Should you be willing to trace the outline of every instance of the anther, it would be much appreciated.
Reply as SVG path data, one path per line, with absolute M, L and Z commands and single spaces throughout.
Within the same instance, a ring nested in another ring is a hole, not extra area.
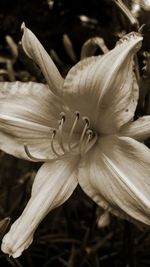
M 90 126 L 90 121 L 88 117 L 84 116 L 82 119 L 84 122 L 85 120 L 85 122 L 89 128 Z
M 56 130 L 53 130 L 52 134 L 52 138 L 54 138 L 56 134 Z
M 66 117 L 64 112 L 61 112 L 60 114 L 61 118 L 62 119 L 58 120 L 58 125 L 63 125 L 65 121 Z
M 32 160 L 38 162 L 46 161 L 46 159 L 43 159 L 37 158 L 31 155 L 30 151 L 29 150 L 27 145 L 25 143 L 24 145 L 24 149 L 27 156 Z
M 62 119 L 64 123 L 65 122 L 66 116 L 64 112 L 62 112 L 60 113 L 61 119 L 61 121 Z
M 79 120 L 80 115 L 81 114 L 77 111 L 75 111 L 75 114 Z

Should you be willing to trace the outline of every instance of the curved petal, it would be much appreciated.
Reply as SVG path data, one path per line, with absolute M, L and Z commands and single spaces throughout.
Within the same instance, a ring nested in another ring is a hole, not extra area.
M 138 87 L 133 71 L 133 58 L 135 54 L 140 47 L 142 38 L 138 33 L 130 33 L 121 40 L 114 49 L 102 56 L 94 57 L 85 59 L 73 67 L 69 72 L 65 80 L 63 92 L 64 98 L 68 105 L 76 110 L 79 110 L 84 116 L 88 116 L 93 124 L 92 127 L 98 131 L 104 133 L 114 133 L 124 124 L 133 118 L 137 102 L 138 94 Z
M 104 54 L 108 52 L 109 51 L 104 42 L 103 38 L 96 37 L 88 39 L 82 46 L 81 53 L 81 54 L 80 58 L 83 59 L 87 57 L 89 57 L 95 55 L 95 53 L 98 47 L 99 48 L 100 48 Z
M 137 121 L 130 122 L 124 125 L 120 130 L 120 134 L 123 136 L 127 136 L 135 139 L 139 141 L 144 141 L 150 137 L 150 116 L 143 116 L 136 120 Z
M 26 28 L 24 23 L 22 24 L 23 34 L 22 40 L 21 42 L 24 50 L 26 54 L 38 64 L 49 86 L 51 91 L 55 94 L 60 95 L 61 93 L 61 89 L 63 85 L 64 80 L 61 76 L 57 68 L 52 60 L 49 55 L 41 44 L 33 33 L 27 28 Z
M 140 221 L 146 224 L 150 225 L 150 151 L 145 145 L 130 138 L 113 136 L 109 136 L 100 139 L 96 147 L 89 153 L 85 157 L 82 161 L 79 171 L 79 183 L 83 189 L 98 205 L 120 217 L 132 220 Z
M 58 121 L 60 112 L 64 110 L 63 109 L 61 101 L 51 93 L 45 85 L 31 82 L 28 83 L 16 82 L 11 83 L 8 82 L 4 83 L 0 83 L 0 148 L 6 152 L 20 158 L 30 159 L 25 155 L 23 144 L 25 143 L 30 146 L 31 153 L 33 153 L 35 157 L 42 158 L 47 158 L 51 157 L 51 148 L 50 144 L 51 136 L 53 128 L 58 127 Z
M 2 246 L 2 251 L 9 254 L 15 258 L 20 256 L 24 250 L 28 248 L 32 241 L 34 232 L 39 224 L 48 213 L 51 210 L 57 207 L 66 201 L 70 196 L 76 187 L 77 185 L 77 167 L 79 158 L 75 157 L 70 157 L 70 155 L 62 159 L 46 163 L 42 166 L 38 172 L 33 185 L 32 193 L 31 198 L 28 203 L 24 211 L 17 221 L 12 225 L 8 233 L 4 236 Z

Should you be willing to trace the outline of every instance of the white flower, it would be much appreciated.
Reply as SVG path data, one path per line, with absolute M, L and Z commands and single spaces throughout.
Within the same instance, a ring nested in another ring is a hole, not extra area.
M 4 236 L 2 244 L 2 251 L 17 258 L 31 244 L 34 232 L 38 225 L 48 212 L 60 205 L 69 198 L 78 183 L 88 196 L 92 198 L 96 203 L 108 211 L 123 218 L 140 221 L 150 225 L 150 151 L 144 144 L 139 142 L 150 136 L 150 116 L 146 116 L 134 122 L 132 122 L 138 99 L 138 88 L 133 69 L 133 57 L 140 47 L 142 39 L 141 35 L 137 33 L 130 33 L 118 42 L 114 49 L 102 56 L 90 57 L 82 60 L 71 69 L 64 80 L 51 59 L 37 39 L 30 30 L 23 26 L 24 32 L 22 43 L 25 53 L 39 65 L 47 81 L 49 88 L 45 85 L 33 83 L 23 84 L 19 82 L 1 85 L 10 87 L 7 92 L 2 93 L 0 100 L 0 146 L 4 151 L 20 158 L 45 162 L 38 172 L 33 185 L 31 197 L 25 209 L 20 217 L 11 227 L 8 233 Z

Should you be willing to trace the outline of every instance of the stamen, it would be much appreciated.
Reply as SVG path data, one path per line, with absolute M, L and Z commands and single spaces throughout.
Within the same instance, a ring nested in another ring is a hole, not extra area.
M 87 153 L 92 147 L 96 142 L 98 137 L 97 133 L 91 130 L 88 130 L 87 133 L 88 135 L 87 140 L 85 145 L 85 149 L 84 153 Z
M 82 147 L 82 143 L 86 132 L 87 131 L 87 127 L 88 129 L 90 125 L 90 122 L 88 118 L 89 117 L 84 117 L 81 119 L 85 121 L 85 125 L 81 135 L 79 143 L 79 148 L 81 152 Z
M 57 132 L 58 136 L 58 141 L 61 148 L 64 153 L 66 152 L 65 148 L 64 148 L 62 139 L 63 131 L 63 127 L 65 120 L 65 113 L 63 112 L 60 113 L 61 119 L 58 123 L 59 123 L 59 127 Z
M 92 139 L 94 133 L 90 128 L 89 131 L 88 129 L 86 133 L 88 137 L 87 136 L 87 140 L 85 144 L 86 146 L 91 139 Z
M 69 135 L 68 148 L 70 152 L 72 150 L 71 143 L 72 136 L 75 128 L 79 119 L 79 115 L 80 116 L 78 111 L 76 111 L 75 114 L 76 116 L 73 124 Z
M 24 149 L 27 156 L 32 160 L 38 162 L 46 161 L 46 159 L 40 159 L 33 156 L 31 154 L 29 150 L 27 145 L 25 143 L 24 145 Z
M 79 111 L 75 111 L 75 114 L 78 118 L 79 120 L 80 115 Z
M 90 129 L 89 130 L 88 129 L 86 133 L 87 135 L 87 139 L 84 144 L 84 141 L 81 148 L 81 154 L 84 154 L 88 152 L 95 143 L 97 139 L 97 134 L 93 131 Z
M 61 119 L 58 121 L 59 125 L 57 130 L 53 130 L 52 134 L 51 145 L 51 149 L 56 156 L 58 157 L 62 156 L 66 153 L 71 152 L 69 153 L 78 154 L 83 154 L 87 152 L 95 143 L 97 139 L 97 133 L 96 133 L 90 129 L 89 130 L 90 125 L 90 121 L 88 117 L 82 117 L 82 119 L 85 123 L 83 127 L 82 133 L 81 131 L 80 134 L 80 139 L 76 143 L 72 142 L 75 140 L 72 140 L 75 133 L 75 128 L 76 128 L 80 118 L 80 114 L 77 110 L 75 113 L 75 115 L 74 122 L 73 122 L 68 138 L 68 142 L 63 142 L 64 133 L 63 132 L 63 128 L 66 118 L 66 116 L 64 112 L 62 112 L 60 113 Z M 62 149 L 63 153 L 63 154 L 57 153 L 54 146 L 54 139 L 56 135 L 57 133 L 57 141 L 60 148 Z M 27 152 L 29 157 L 33 159 L 32 154 L 31 156 L 28 150 Z M 79 135 L 78 131 L 77 133 L 77 137 Z
M 56 130 L 53 130 L 51 144 L 51 148 L 53 152 L 56 156 L 60 156 L 56 151 L 54 147 L 54 143 L 53 142 L 56 134 Z
M 86 125 L 87 123 L 89 128 L 90 126 L 90 121 L 88 117 L 85 116 L 81 119 L 86 122 Z
M 66 116 L 64 112 L 62 112 L 60 113 L 61 119 L 62 120 L 65 122 Z
M 82 155 L 85 151 L 87 146 L 87 145 L 92 138 L 93 132 L 91 129 L 89 129 L 86 131 L 87 139 L 82 142 L 80 150 Z

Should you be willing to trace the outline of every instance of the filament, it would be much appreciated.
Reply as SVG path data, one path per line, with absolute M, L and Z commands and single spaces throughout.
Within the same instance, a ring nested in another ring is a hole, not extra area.
M 62 120 L 58 121 L 59 125 L 57 135 L 58 133 L 58 141 L 61 148 L 64 153 L 66 152 L 65 148 L 64 147 L 62 138 L 63 132 L 63 127 L 65 120 L 65 113 L 61 112 L 60 115 L 61 115 L 61 119 Z
M 85 125 L 82 132 L 79 143 L 79 150 L 81 151 L 83 141 L 85 134 L 87 130 L 90 125 L 89 119 L 87 117 L 83 117 L 84 122 L 85 120 Z
M 76 126 L 79 119 L 79 112 L 77 111 L 75 112 L 76 116 L 69 135 L 68 148 L 70 152 L 72 150 L 71 146 L 71 142 L 72 136 Z
M 97 134 L 93 130 L 89 129 L 90 125 L 90 121 L 88 117 L 81 117 L 84 122 L 84 124 L 79 137 L 79 132 L 75 132 L 75 130 L 79 121 L 80 117 L 80 113 L 76 110 L 74 120 L 70 130 L 68 134 L 68 138 L 66 143 L 66 133 L 64 137 L 64 125 L 66 118 L 66 116 L 64 112 L 59 113 L 61 117 L 58 123 L 58 129 L 54 129 L 52 132 L 51 143 L 51 151 L 58 157 L 62 157 L 65 153 L 82 154 L 86 153 L 95 143 L 97 139 Z M 31 160 L 38 161 L 43 161 L 43 159 L 38 159 L 31 155 L 31 154 L 27 146 L 25 144 L 24 148 L 27 155 Z M 61 149 L 63 153 L 60 153 L 56 151 L 54 142 L 55 138 L 57 143 Z M 75 144 L 74 139 L 74 135 L 77 134 L 78 138 L 79 138 L 77 142 Z M 80 126 L 81 128 L 81 123 Z
M 51 144 L 51 148 L 53 152 L 56 156 L 60 156 L 56 151 L 54 147 L 54 139 L 56 134 L 56 130 L 53 130 Z
M 89 129 L 89 130 L 86 131 L 87 139 L 84 140 L 81 144 L 80 150 L 82 154 L 85 152 L 87 146 L 90 141 L 93 134 L 93 131 Z
M 24 150 L 27 156 L 32 160 L 37 162 L 41 162 L 46 160 L 47 159 L 43 159 L 37 158 L 31 155 L 30 151 L 29 150 L 27 145 L 25 143 L 24 146 Z
M 97 139 L 97 134 L 95 133 L 90 129 L 89 130 L 90 124 L 90 122 L 88 117 L 83 117 L 82 119 L 85 123 L 85 124 L 81 133 L 79 141 L 75 144 L 74 143 L 72 144 L 71 142 L 77 125 L 80 117 L 80 114 L 77 110 L 75 113 L 75 118 L 70 131 L 68 139 L 68 147 L 67 151 L 66 149 L 63 142 L 63 131 L 64 125 L 66 118 L 65 113 L 63 112 L 60 113 L 61 119 L 58 121 L 59 125 L 57 131 L 55 128 L 52 132 L 51 143 L 51 149 L 54 154 L 58 157 L 62 156 L 67 152 L 81 153 L 81 154 L 85 153 L 93 146 Z M 24 144 L 24 150 L 29 159 L 36 162 L 46 161 L 46 159 L 37 158 L 32 155 L 29 150 L 28 145 Z M 57 133 L 57 140 L 59 145 L 63 152 L 63 154 L 57 153 L 57 152 L 54 145 L 54 140 Z
M 82 152 L 84 153 L 88 152 L 96 142 L 98 137 L 96 132 L 91 131 L 93 130 L 88 130 L 87 132 L 88 136 L 85 144 L 85 150 Z
M 87 139 L 85 145 L 85 146 L 89 143 L 92 138 L 93 134 L 93 131 L 91 130 L 87 130 L 87 136 L 88 134 Z

